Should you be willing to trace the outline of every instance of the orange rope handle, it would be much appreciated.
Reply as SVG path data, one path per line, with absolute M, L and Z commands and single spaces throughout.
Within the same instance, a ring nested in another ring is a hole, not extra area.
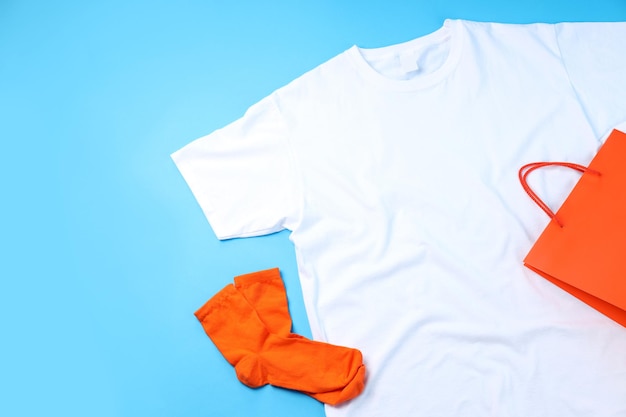
M 527 182 L 527 178 L 530 173 L 536 169 L 548 166 L 560 166 L 573 169 L 583 173 L 588 172 L 595 175 L 602 175 L 597 171 L 589 168 L 583 165 L 566 162 L 535 162 L 524 165 L 519 169 L 518 176 L 522 187 L 531 198 L 544 212 L 562 228 L 563 224 L 554 212 L 541 199 L 530 187 Z

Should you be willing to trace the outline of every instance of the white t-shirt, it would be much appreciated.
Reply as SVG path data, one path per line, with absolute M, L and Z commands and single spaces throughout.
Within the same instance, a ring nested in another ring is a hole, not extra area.
M 550 219 L 524 193 L 516 175 L 520 165 L 535 161 L 589 162 L 608 133 L 626 119 L 626 23 L 501 24 L 446 20 L 442 28 L 430 35 L 390 47 L 366 50 L 355 46 L 286 85 L 251 107 L 241 119 L 193 142 L 171 155 L 220 239 L 268 234 L 285 228 L 291 231 L 308 318 L 315 339 L 361 349 L 369 372 L 364 394 L 340 407 L 326 407 L 328 417 L 483 417 L 579 417 L 626 416 L 626 329 L 523 267 L 521 261 Z M 579 178 L 574 171 L 551 168 L 530 178 L 534 190 L 556 209 Z

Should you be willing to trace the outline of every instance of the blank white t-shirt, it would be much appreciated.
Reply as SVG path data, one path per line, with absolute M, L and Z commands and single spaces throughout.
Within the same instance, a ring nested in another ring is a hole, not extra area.
M 220 239 L 262 235 L 285 229 L 291 230 L 308 318 L 315 339 L 362 350 L 369 374 L 364 394 L 340 407 L 325 407 L 328 417 L 462 417 L 581 417 L 626 416 L 626 329 L 523 267 L 521 261 L 550 219 L 529 199 L 518 182 L 517 171 L 523 164 L 536 161 L 589 162 L 608 133 L 626 119 L 626 23 L 502 24 L 447 20 L 439 31 L 405 43 L 378 49 L 352 47 L 254 104 L 241 119 L 193 142 L 171 155 Z M 530 178 L 534 190 L 556 210 L 578 179 L 577 173 L 552 168 Z

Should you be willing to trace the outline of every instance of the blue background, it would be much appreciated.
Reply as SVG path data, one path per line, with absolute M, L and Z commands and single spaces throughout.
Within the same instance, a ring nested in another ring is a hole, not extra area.
M 277 266 L 283 271 L 296 332 L 310 336 L 299 286 L 293 248 L 285 232 L 266 237 L 218 242 L 169 155 L 185 144 L 240 117 L 251 104 L 352 45 L 375 47 L 405 41 L 436 30 L 447 18 L 523 23 L 536 22 L 626 20 L 626 0 L 412 1 L 132 1 L 32 1 L 0 0 L 0 176 L 2 195 L 0 223 L 0 416 L 324 416 L 323 406 L 307 396 L 273 387 L 252 390 L 239 383 L 230 367 L 204 333 L 192 313 L 236 275 Z

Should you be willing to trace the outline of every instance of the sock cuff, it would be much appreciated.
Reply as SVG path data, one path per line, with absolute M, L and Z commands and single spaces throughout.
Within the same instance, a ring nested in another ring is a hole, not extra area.
M 237 289 L 231 284 L 229 284 L 221 290 L 210 299 L 201 307 L 197 310 L 194 314 L 200 322 L 203 322 L 206 318 L 210 314 L 217 309 L 223 308 L 225 306 L 229 303 L 229 299 L 234 295 L 238 294 Z
M 274 282 L 279 279 L 282 285 L 282 281 L 279 268 L 273 268 L 269 269 L 246 274 L 241 275 L 234 277 L 235 287 L 240 288 L 245 287 L 255 283 L 267 283 Z

